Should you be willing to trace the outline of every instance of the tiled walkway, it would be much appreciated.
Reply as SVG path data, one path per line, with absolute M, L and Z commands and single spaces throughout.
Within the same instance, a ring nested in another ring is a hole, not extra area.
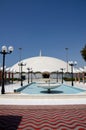
M 40 105 L 42 106 L 36 105 L 32 106 L 26 105 L 28 106 L 19 106 L 9 105 L 11 106 L 4 105 L 2 106 L 1 104 L 0 109 L 0 130 L 86 130 L 86 105 L 64 105 L 48 106 Z

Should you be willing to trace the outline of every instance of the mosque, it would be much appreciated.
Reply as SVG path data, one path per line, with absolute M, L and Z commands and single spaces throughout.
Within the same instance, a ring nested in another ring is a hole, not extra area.
M 71 68 L 68 63 L 60 59 L 52 57 L 44 56 L 41 55 L 41 51 L 39 56 L 38 56 L 25 59 L 21 60 L 23 61 L 18 62 L 11 67 L 10 70 L 14 70 L 17 74 L 18 76 L 18 72 L 19 74 L 22 70 L 23 75 L 25 75 L 26 79 L 28 75 L 25 74 L 28 74 L 28 72 L 31 73 L 35 74 L 32 76 L 35 78 L 49 78 L 54 77 L 54 79 L 57 75 L 57 71 L 59 73 L 61 73 L 63 69 L 64 74 L 66 72 L 71 72 Z
M 5 79 L 6 78 L 10 79 L 8 80 L 12 79 L 17 78 L 21 79 L 21 77 L 24 79 L 28 79 L 28 74 L 29 76 L 29 78 L 36 79 L 50 78 L 51 79 L 58 79 L 56 78 L 62 79 L 62 71 L 64 75 L 64 76 L 68 73 L 69 73 L 68 77 L 72 75 L 70 75 L 71 71 L 71 66 L 66 62 L 60 59 L 52 57 L 46 56 L 42 56 L 41 51 L 40 52 L 39 56 L 32 57 L 25 59 L 24 59 L 18 62 L 9 68 L 6 69 Z M 73 67 L 73 72 L 76 73 L 75 71 L 75 67 Z M 0 80 L 1 78 L 3 76 L 0 76 Z M 2 71 L 0 71 L 0 73 L 2 73 Z M 0 74 L 1 75 L 3 74 Z

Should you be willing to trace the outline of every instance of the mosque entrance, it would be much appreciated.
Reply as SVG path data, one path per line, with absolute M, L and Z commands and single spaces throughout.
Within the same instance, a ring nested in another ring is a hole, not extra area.
M 43 78 L 50 78 L 50 73 L 48 72 L 43 72 L 42 74 Z

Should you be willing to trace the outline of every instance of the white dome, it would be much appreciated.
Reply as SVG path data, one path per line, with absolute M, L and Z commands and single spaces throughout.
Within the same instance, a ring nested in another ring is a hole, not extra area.
M 63 68 L 65 73 L 66 71 L 67 73 L 67 63 L 62 60 L 56 58 L 43 56 L 37 56 L 39 57 L 34 57 L 25 59 L 20 62 L 23 62 L 25 64 L 27 64 L 23 66 L 22 70 L 23 72 L 27 72 L 28 71 L 27 68 L 33 69 L 31 70 L 34 72 L 46 72 L 44 71 L 52 72 L 61 71 L 61 68 Z M 19 62 L 17 63 L 11 67 L 11 69 L 17 71 L 15 72 L 19 72 L 19 64 L 18 66 Z M 68 66 L 68 69 L 70 69 L 70 66 Z

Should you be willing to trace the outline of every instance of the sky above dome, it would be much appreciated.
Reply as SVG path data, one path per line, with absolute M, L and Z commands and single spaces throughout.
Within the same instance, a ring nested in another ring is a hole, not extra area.
M 68 56 L 68 60 L 70 60 L 77 61 L 78 65 L 76 66 L 81 66 L 85 65 L 85 63 L 81 56 L 80 51 L 84 46 L 86 43 L 86 0 L 0 0 L 0 48 L 4 45 L 8 46 L 12 45 L 14 48 L 14 50 L 12 54 L 6 56 L 6 66 L 11 66 L 20 60 L 21 59 L 19 58 L 24 59 L 32 57 L 37 56 L 40 54 L 40 49 L 41 51 L 43 56 L 48 56 L 58 58 L 64 60 L 65 62 Z M 0 64 L 2 67 L 2 55 L 0 55 Z M 22 50 L 18 49 L 22 47 Z M 64 49 L 68 47 L 68 50 Z

